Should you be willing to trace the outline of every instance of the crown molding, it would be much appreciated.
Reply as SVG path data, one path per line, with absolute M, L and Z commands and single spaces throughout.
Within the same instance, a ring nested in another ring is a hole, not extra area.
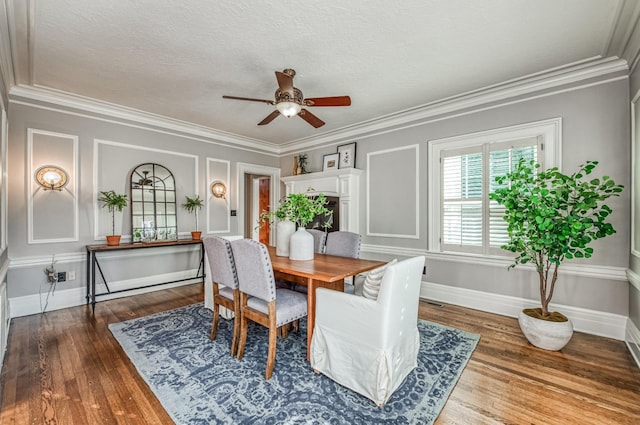
M 543 91 L 556 89 L 621 72 L 628 73 L 629 68 L 626 61 L 615 57 L 595 58 L 561 67 L 548 70 L 489 86 L 437 101 L 338 129 L 321 135 L 296 140 L 282 145 L 282 154 L 348 140 L 361 136 L 366 133 L 377 132 L 444 115 L 450 114 L 467 109 L 528 95 L 537 94 Z M 576 87 L 572 89 L 581 89 Z
M 535 94 L 617 73 L 627 73 L 629 69 L 627 62 L 616 57 L 591 59 L 561 67 L 548 70 L 472 91 L 349 126 L 343 127 L 330 132 L 277 145 L 266 141 L 242 136 L 110 103 L 71 94 L 66 92 L 35 86 L 17 85 L 12 87 L 9 94 L 10 102 L 26 104 L 37 107 L 45 107 L 38 103 L 46 103 L 59 107 L 50 109 L 65 113 L 78 113 L 73 111 L 82 111 L 90 118 L 106 120 L 102 116 L 114 118 L 115 122 L 128 121 L 193 137 L 199 137 L 201 141 L 213 143 L 220 142 L 234 148 L 241 148 L 283 156 L 302 149 L 311 149 L 336 143 L 372 133 L 383 131 L 441 116 L 519 97 Z M 574 87 L 570 89 L 576 90 L 583 87 Z
M 272 143 L 198 125 L 183 121 L 114 104 L 39 86 L 29 86 L 21 84 L 12 87 L 9 93 L 10 102 L 19 103 L 40 107 L 39 103 L 45 103 L 56 106 L 58 108 L 49 108 L 64 113 L 71 113 L 75 110 L 83 111 L 85 115 L 99 120 L 101 115 L 110 117 L 118 121 L 112 121 L 119 124 L 123 121 L 129 121 L 148 126 L 171 131 L 183 135 L 188 135 L 208 139 L 202 141 L 214 142 L 218 141 L 226 143 L 231 147 L 242 147 L 246 149 L 278 154 L 280 149 Z

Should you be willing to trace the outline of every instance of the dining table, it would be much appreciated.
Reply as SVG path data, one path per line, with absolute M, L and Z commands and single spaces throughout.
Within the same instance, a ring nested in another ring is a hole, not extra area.
M 340 291 L 344 291 L 344 279 L 383 266 L 387 262 L 372 260 L 334 256 L 323 254 L 315 253 L 312 260 L 292 260 L 284 256 L 276 256 L 276 247 L 268 247 L 270 257 L 275 278 L 307 286 L 308 315 L 307 320 L 307 360 L 310 360 L 310 345 L 313 335 L 315 320 L 315 309 L 316 301 L 315 292 L 317 288 L 322 287 Z

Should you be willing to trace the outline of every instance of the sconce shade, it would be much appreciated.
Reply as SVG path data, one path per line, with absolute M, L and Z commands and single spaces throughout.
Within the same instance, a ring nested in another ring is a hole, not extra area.
M 35 177 L 36 182 L 45 190 L 56 190 L 61 191 L 63 187 L 67 185 L 68 181 L 68 175 L 62 168 L 50 165 L 40 167 L 36 170 Z
M 222 198 L 227 199 L 225 198 L 226 192 L 226 187 L 223 182 L 217 181 L 213 183 L 211 187 L 211 191 L 214 197 L 218 198 Z

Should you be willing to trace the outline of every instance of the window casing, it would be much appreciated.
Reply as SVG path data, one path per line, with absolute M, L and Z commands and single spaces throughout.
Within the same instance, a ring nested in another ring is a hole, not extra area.
M 497 188 L 495 177 L 512 171 L 517 165 L 520 158 L 532 159 L 538 162 L 545 168 L 558 165 L 560 158 L 560 119 L 546 121 L 429 142 L 429 214 L 429 250 L 439 252 L 464 253 L 489 256 L 508 256 L 507 252 L 499 248 L 507 242 L 506 224 L 503 220 L 503 207 L 490 199 L 487 195 Z

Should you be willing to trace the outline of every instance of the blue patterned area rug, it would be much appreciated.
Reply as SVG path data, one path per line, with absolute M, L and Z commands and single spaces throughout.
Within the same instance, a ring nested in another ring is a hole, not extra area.
M 216 341 L 209 341 L 212 313 L 200 303 L 181 308 L 110 325 L 111 331 L 168 413 L 177 424 L 402 424 L 433 424 L 478 343 L 479 335 L 420 320 L 419 325 L 421 340 L 418 365 L 383 408 L 378 408 L 372 401 L 336 383 L 323 375 L 315 374 L 306 360 L 306 321 L 302 321 L 299 333 L 290 332 L 287 339 L 278 338 L 275 370 L 269 382 L 264 379 L 266 365 L 268 337 L 266 328 L 250 323 L 244 358 L 240 361 L 229 354 L 233 322 L 221 319 Z

